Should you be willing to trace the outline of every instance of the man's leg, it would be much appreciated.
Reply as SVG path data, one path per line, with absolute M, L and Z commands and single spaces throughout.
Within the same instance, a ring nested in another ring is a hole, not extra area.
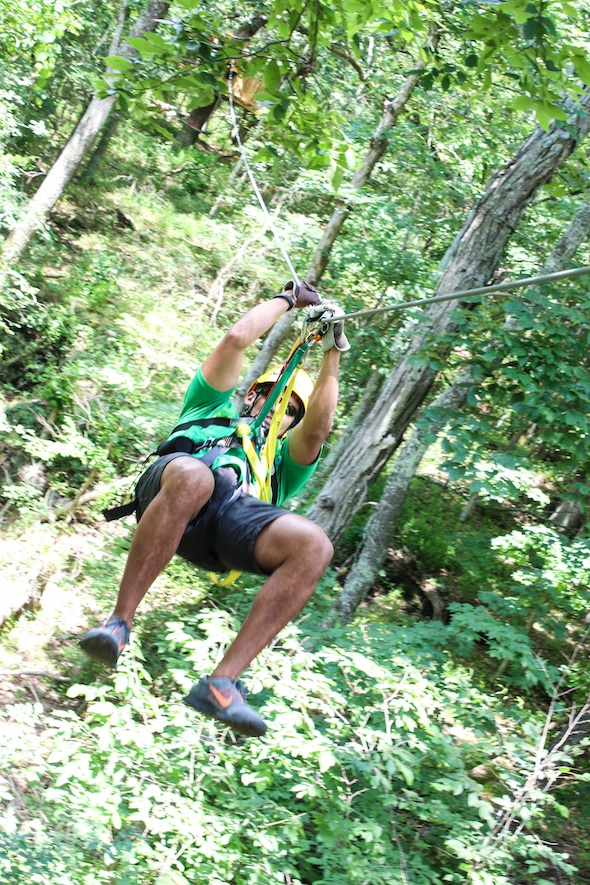
M 320 578 L 330 563 L 333 553 L 332 544 L 321 528 L 309 520 L 294 514 L 285 514 L 266 526 L 259 535 L 254 550 L 256 561 L 260 567 L 271 574 L 256 596 L 251 609 L 236 637 L 211 675 L 213 677 L 227 677 L 234 681 L 252 661 L 302 609 L 311 596 Z
M 131 628 L 136 609 L 154 581 L 174 555 L 187 525 L 209 500 L 214 489 L 214 477 L 210 469 L 197 459 L 188 456 L 176 458 L 167 465 L 162 473 L 160 490 L 142 515 L 134 534 L 123 576 L 113 616 L 124 620 Z
M 160 489 L 144 511 L 134 534 L 114 611 L 111 617 L 100 626 L 87 632 L 80 642 L 80 646 L 89 657 L 108 666 L 114 666 L 127 643 L 136 609 L 156 578 L 174 555 L 187 525 L 209 500 L 213 492 L 214 478 L 209 468 L 201 462 L 189 456 L 174 458 L 165 466 L 160 478 Z
M 206 715 L 229 725 L 234 731 L 251 736 L 263 736 L 267 726 L 257 711 L 245 702 L 245 687 L 236 679 L 258 654 L 303 607 L 310 597 L 333 555 L 333 548 L 323 530 L 305 518 L 292 514 L 283 514 L 264 528 L 259 535 L 254 548 L 256 562 L 263 569 L 271 574 L 255 598 L 251 609 L 235 639 L 211 675 L 204 677 L 189 693 L 185 702 Z

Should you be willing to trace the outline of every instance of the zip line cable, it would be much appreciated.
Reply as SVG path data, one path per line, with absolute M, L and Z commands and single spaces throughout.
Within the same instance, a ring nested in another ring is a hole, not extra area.
M 249 164 L 245 149 L 239 134 L 239 128 L 237 120 L 233 98 L 233 65 L 230 63 L 228 83 L 228 94 L 231 120 L 234 133 L 246 170 L 256 196 L 266 219 L 267 226 L 273 234 L 285 261 L 296 285 L 299 285 L 300 280 L 295 270 L 277 229 L 270 214 L 259 189 Z
M 544 284 L 564 279 L 580 277 L 590 273 L 590 266 L 584 266 L 576 268 L 497 284 L 489 286 L 484 286 L 446 294 L 369 309 L 365 309 L 322 320 L 322 323 L 332 324 L 341 320 L 379 314 L 390 311 L 403 310 L 413 307 L 461 299 L 471 296 L 507 292 L 517 288 L 531 286 L 537 284 Z

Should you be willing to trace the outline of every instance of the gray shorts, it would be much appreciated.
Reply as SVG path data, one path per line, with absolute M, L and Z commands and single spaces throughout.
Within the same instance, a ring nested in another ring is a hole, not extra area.
M 216 572 L 226 572 L 233 569 L 258 574 L 268 574 L 255 562 L 254 549 L 258 536 L 264 527 L 289 512 L 244 493 L 238 485 L 236 472 L 231 468 L 221 468 L 214 471 L 215 484 L 213 493 L 208 503 L 187 526 L 177 550 L 178 555 L 199 567 Z M 138 522 L 150 503 L 159 492 L 162 473 L 169 462 L 178 457 L 193 457 L 185 453 L 177 452 L 160 457 L 142 474 L 136 486 L 137 510 Z

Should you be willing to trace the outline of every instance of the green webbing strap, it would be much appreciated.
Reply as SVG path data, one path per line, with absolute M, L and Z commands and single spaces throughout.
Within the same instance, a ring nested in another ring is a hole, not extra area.
M 257 431 L 261 427 L 269 413 L 272 411 L 277 401 L 282 394 L 290 380 L 303 361 L 310 342 L 298 340 L 292 350 L 276 381 L 270 391 L 267 399 L 253 424 L 253 429 Z

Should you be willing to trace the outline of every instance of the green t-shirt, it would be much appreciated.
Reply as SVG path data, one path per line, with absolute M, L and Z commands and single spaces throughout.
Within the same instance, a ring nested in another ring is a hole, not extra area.
M 223 393 L 213 388 L 204 378 L 200 367 L 191 382 L 187 391 L 177 425 L 195 420 L 212 419 L 218 417 L 235 419 L 239 417 L 239 411 L 231 401 L 234 388 Z M 317 465 L 317 461 L 307 466 L 296 464 L 289 455 L 288 433 L 284 438 L 278 441 L 274 462 L 273 503 L 279 505 L 299 491 L 311 477 Z M 203 442 L 208 439 L 226 437 L 232 433 L 233 428 L 223 424 L 210 424 L 206 427 L 193 426 L 172 434 L 169 439 L 179 436 L 188 437 L 196 443 Z M 247 458 L 242 448 L 232 448 L 227 454 L 223 455 L 213 463 L 213 469 L 223 466 L 231 466 L 238 470 L 243 478 L 246 472 Z M 201 458 L 204 452 L 196 452 L 194 457 Z

